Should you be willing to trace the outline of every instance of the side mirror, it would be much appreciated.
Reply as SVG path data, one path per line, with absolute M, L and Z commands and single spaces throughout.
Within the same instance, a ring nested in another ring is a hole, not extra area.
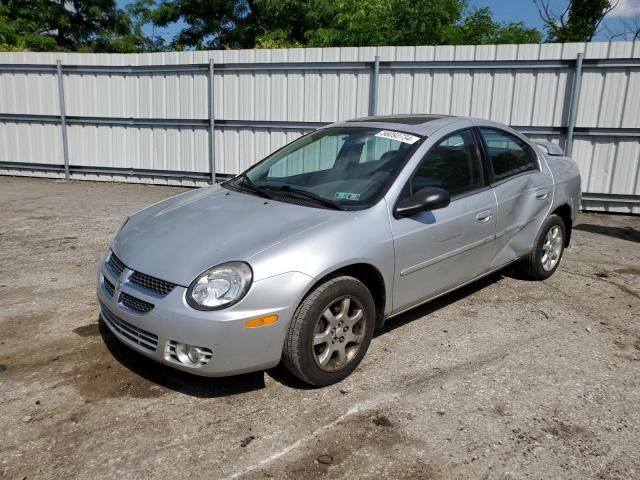
M 436 187 L 426 187 L 415 192 L 413 196 L 401 199 L 396 205 L 394 213 L 397 218 L 406 217 L 422 211 L 433 210 L 443 208 L 448 206 L 450 202 L 450 196 L 448 191 L 442 188 Z

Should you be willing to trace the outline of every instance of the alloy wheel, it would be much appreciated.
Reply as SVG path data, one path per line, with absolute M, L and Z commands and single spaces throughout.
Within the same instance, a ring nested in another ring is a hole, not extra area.
M 312 346 L 315 359 L 319 367 L 326 371 L 335 371 L 341 369 L 356 357 L 366 333 L 366 325 L 363 306 L 355 297 L 341 297 L 333 301 L 323 312 L 316 324 Z
M 542 268 L 547 271 L 551 271 L 557 264 L 559 262 L 562 251 L 563 237 L 561 229 L 558 225 L 554 225 L 548 231 L 542 248 L 543 252 L 541 259 Z

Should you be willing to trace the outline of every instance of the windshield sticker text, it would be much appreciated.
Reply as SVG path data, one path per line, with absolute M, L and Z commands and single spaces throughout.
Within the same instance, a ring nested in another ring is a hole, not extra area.
M 405 133 L 394 131 L 384 130 L 375 134 L 376 137 L 385 138 L 394 140 L 409 144 L 413 144 L 418 141 L 420 137 Z
M 336 192 L 334 196 L 336 199 L 343 200 L 352 200 L 356 201 L 360 199 L 361 194 L 357 193 L 343 192 Z

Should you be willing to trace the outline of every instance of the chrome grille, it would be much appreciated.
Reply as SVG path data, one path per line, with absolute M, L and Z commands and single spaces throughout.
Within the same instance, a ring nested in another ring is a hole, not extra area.
M 105 288 L 112 297 L 113 297 L 114 291 L 115 291 L 115 287 L 107 278 L 103 276 L 103 279 Z
M 108 259 L 107 264 L 109 268 L 116 277 L 120 277 L 125 267 L 124 263 L 112 252 L 111 252 Z
M 136 298 L 122 291 L 120 294 L 119 302 L 128 308 L 135 311 L 142 313 L 146 313 L 150 311 L 154 308 L 154 305 L 145 301 Z
M 129 282 L 141 288 L 161 296 L 163 297 L 169 294 L 176 286 L 175 284 L 134 270 L 129 279 Z M 108 269 L 118 278 L 119 278 L 124 270 L 127 267 L 112 251 L 107 262 Z
M 158 294 L 164 297 L 174 289 L 176 285 L 172 283 L 135 271 L 130 278 L 130 282 L 140 287 Z
M 158 341 L 158 336 L 154 334 L 134 326 L 116 316 L 103 306 L 101 307 L 102 317 L 107 324 L 114 330 L 132 342 L 149 351 L 154 351 L 157 349 Z

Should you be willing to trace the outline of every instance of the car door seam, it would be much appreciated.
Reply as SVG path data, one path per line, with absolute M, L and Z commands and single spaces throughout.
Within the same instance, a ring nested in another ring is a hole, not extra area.
M 507 261 L 499 266 L 491 269 L 471 279 L 449 289 L 429 297 L 424 298 L 413 304 L 389 315 L 385 320 L 395 317 L 407 311 L 437 299 L 449 293 L 457 290 L 477 281 L 482 278 L 486 277 L 518 261 L 518 259 L 513 259 Z
M 472 243 L 464 246 L 435 258 L 420 263 L 405 269 L 400 272 L 400 276 L 405 276 L 423 269 L 468 251 L 494 239 L 494 235 L 493 234 L 489 236 Z
M 392 252 L 392 264 L 391 287 L 390 293 L 386 295 L 386 299 L 389 304 L 388 309 L 386 305 L 382 317 L 386 319 L 386 311 L 393 312 L 394 296 L 395 298 L 397 260 L 396 239 L 393 230 L 392 222 L 393 214 L 390 204 L 385 197 L 383 200 L 386 206 L 387 220 L 391 240 Z

